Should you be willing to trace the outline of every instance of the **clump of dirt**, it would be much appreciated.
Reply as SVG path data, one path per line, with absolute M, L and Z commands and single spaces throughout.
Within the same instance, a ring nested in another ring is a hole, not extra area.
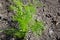
M 16 39 L 11 36 L 7 36 L 3 31 L 7 29 L 7 28 L 11 28 L 9 27 L 15 26 L 16 22 L 15 22 L 11 20 L 11 16 L 13 15 L 13 12 L 10 12 L 8 9 L 8 7 L 10 4 L 8 0 L 0 0 L 0 40 L 12 40 Z M 12 26 L 12 24 L 13 24 L 13 25 Z

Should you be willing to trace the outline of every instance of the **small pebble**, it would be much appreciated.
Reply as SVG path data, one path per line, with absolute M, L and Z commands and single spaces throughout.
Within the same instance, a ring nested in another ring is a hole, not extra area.
M 1 9 L 2 5 L 0 2 L 0 7 Z

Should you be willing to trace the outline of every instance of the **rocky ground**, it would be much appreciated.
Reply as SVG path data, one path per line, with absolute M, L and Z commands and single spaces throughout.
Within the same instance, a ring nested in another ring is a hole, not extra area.
M 43 2 L 44 6 L 42 7 L 37 7 L 37 13 L 38 11 L 37 15 L 37 19 L 42 20 L 44 21 L 46 30 L 45 29 L 42 35 L 38 37 L 33 34 L 30 32 L 29 33 L 27 36 L 27 39 L 30 40 L 60 40 L 60 1 L 58 0 L 40 0 L 42 4 Z M 10 5 L 5 1 L 7 0 L 0 0 L 0 30 L 3 30 L 7 28 L 10 24 L 7 22 L 10 21 L 10 18 L 13 14 L 7 10 L 7 5 Z M 0 40 L 6 40 L 3 38 L 6 38 L 4 34 L 1 32 L 0 33 Z M 12 40 L 14 40 L 14 38 L 9 39 Z

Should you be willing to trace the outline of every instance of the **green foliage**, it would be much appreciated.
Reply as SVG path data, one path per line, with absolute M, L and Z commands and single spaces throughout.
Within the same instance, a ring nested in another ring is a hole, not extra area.
M 3 32 L 6 33 L 8 35 L 13 35 L 14 34 L 16 29 L 12 28 L 8 28 L 10 29 L 7 29 Z
M 11 1 L 15 4 L 13 5 L 14 4 L 10 5 L 9 9 L 15 12 L 16 14 L 12 16 L 12 18 L 13 20 L 18 22 L 19 23 L 18 27 L 19 29 L 18 30 L 13 28 L 6 30 L 5 29 L 5 33 L 7 33 L 7 35 L 11 35 L 11 34 L 15 37 L 19 37 L 20 38 L 25 36 L 25 35 L 29 30 L 30 28 L 32 32 L 37 33 L 42 33 L 43 29 L 44 29 L 44 25 L 43 22 L 37 21 L 35 21 L 34 17 L 33 19 L 33 14 L 34 16 L 36 12 L 36 8 L 33 4 L 29 4 L 25 5 L 19 0 L 13 0 Z
M 32 32 L 38 35 L 42 35 L 40 34 L 42 33 L 44 29 L 44 25 L 42 21 L 35 21 L 33 25 L 31 27 Z

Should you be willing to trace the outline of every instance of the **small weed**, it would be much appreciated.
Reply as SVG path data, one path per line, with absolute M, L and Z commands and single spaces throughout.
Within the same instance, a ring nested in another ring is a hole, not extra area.
M 7 35 L 13 35 L 15 37 L 21 38 L 25 36 L 27 32 L 29 31 L 30 28 L 32 32 L 38 34 L 42 33 L 43 30 L 44 30 L 44 23 L 40 21 L 35 21 L 35 19 L 33 17 L 35 15 L 36 12 L 36 7 L 33 4 L 30 3 L 29 4 L 25 5 L 20 0 L 12 0 L 13 4 L 12 5 L 11 4 L 9 8 L 11 10 L 15 12 L 15 15 L 12 16 L 12 20 L 17 21 L 19 25 L 18 25 L 18 29 L 11 28 L 11 29 L 5 30 L 5 32 Z M 15 4 L 13 5 L 13 4 Z

